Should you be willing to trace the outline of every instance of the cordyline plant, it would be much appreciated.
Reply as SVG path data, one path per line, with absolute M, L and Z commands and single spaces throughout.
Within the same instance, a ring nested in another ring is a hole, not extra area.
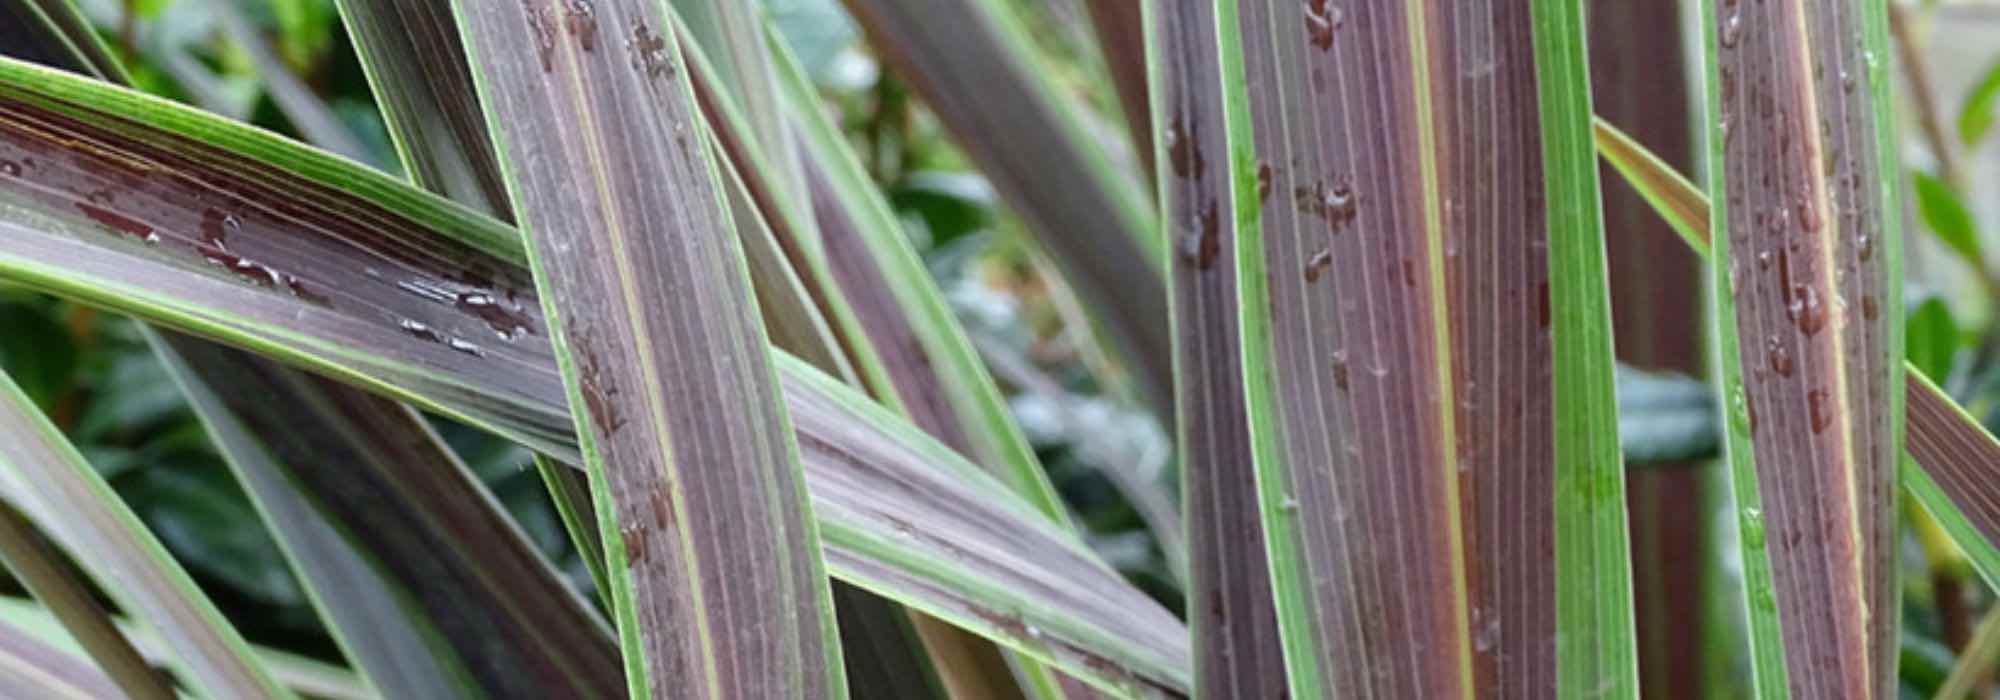
M 248 645 L 64 436 L 10 380 L 0 386 L 0 558 L 60 625 L 0 624 L 0 683 L 11 696 L 824 698 L 829 697 L 1634 697 L 1640 693 L 1641 620 L 1672 620 L 1674 596 L 1634 601 L 1598 149 L 1669 228 L 1711 262 L 1710 318 L 1740 541 L 1751 677 L 1758 697 L 1895 697 L 1899 598 L 1894 569 L 1899 482 L 1993 581 L 2000 568 L 2000 445 L 1902 357 L 1898 196 L 1882 0 L 1709 0 L 1700 8 L 1709 151 L 1706 193 L 1593 114 L 1581 0 L 1094 0 L 1090 14 L 1146 172 L 1118 169 L 999 0 L 847 0 L 877 51 L 927 102 L 1076 292 L 1108 359 L 1105 380 L 1170 419 L 1178 448 L 1185 525 L 1187 613 L 1179 617 L 1122 578 L 1086 545 L 967 335 L 800 67 L 751 2 L 720 0 L 339 0 L 408 180 L 226 118 L 131 91 L 117 58 L 65 0 L 0 0 L 0 277 L 3 281 L 135 317 L 275 536 L 351 666 L 317 671 Z M 528 447 L 590 571 L 605 611 L 566 585 L 419 413 L 448 417 Z M 1674 321 L 1698 320 L 1690 271 Z M 1656 519 L 1632 519 L 1647 542 L 1666 535 Z

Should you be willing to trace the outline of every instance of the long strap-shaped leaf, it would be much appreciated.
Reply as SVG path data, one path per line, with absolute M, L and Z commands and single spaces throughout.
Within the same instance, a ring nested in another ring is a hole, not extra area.
M 634 695 L 717 698 L 846 697 L 829 589 L 788 419 L 779 398 L 744 261 L 704 140 L 671 25 L 661 4 L 636 2 L 464 3 L 457 5 L 474 75 L 536 274 L 569 393 L 586 409 L 574 413 L 606 543 L 617 619 Z
M 1702 692 L 1705 660 L 1726 658 L 1726 645 L 1707 642 L 1734 629 L 1709 613 L 1719 607 L 1717 564 L 1713 519 L 1686 517 L 1718 501 L 1714 471 L 1692 465 L 1628 471 L 1633 555 L 1633 593 L 1643 697 L 1691 697 Z M 1632 189 L 1608 182 L 1603 193 L 1607 255 L 1617 351 L 1620 361 L 1639 368 L 1702 376 L 1705 356 L 1700 258 L 1664 234 L 1666 227 Z M 1658 70 L 1662 65 L 1682 65 L 1686 55 L 1679 3 L 1591 0 L 1588 11 L 1594 109 L 1636 129 L 1678 164 L 1691 162 L 1693 149 L 1691 83 L 1684 71 Z M 1700 387 L 1699 401 L 1709 404 L 1706 387 Z
M 1941 523 L 1990 585 L 2000 585 L 2000 512 L 2000 440 L 1994 437 L 1907 360 L 1904 364 L 1906 453 L 1916 464 L 1901 471 L 1903 484 Z M 1600 120 L 1596 130 L 1600 154 L 1627 178 L 1698 255 L 1709 256 L 1709 204 L 1705 194 L 1620 131 Z
M 183 388 L 293 563 L 343 648 L 379 690 L 396 697 L 609 696 L 622 688 L 616 654 L 607 633 L 416 413 L 390 401 L 291 370 L 253 355 L 189 337 L 147 331 L 146 336 Z
M 998 389 L 969 342 L 942 293 L 837 127 L 831 122 L 805 72 L 774 31 L 768 38 L 789 133 L 795 134 L 811 215 L 818 231 L 817 257 L 806 263 L 825 270 L 815 276 L 828 282 L 827 296 L 839 298 L 860 333 L 848 345 L 880 369 L 873 391 L 926 432 L 992 473 L 1056 522 L 1069 524 L 1069 514 L 1015 422 Z M 1053 697 L 1061 683 L 1039 664 L 1017 658 L 1011 660 L 956 639 L 934 623 L 918 619 L 916 626 L 937 663 L 940 677 L 954 695 L 989 693 L 977 685 L 1013 687 L 1017 674 L 1032 697 Z M 730 131 L 725 121 L 714 121 L 720 134 Z M 957 654 L 941 648 L 959 646 Z
M 958 142 L 1017 210 L 1084 300 L 1125 361 L 1130 362 L 1136 379 L 1160 407 L 1171 399 L 1170 333 L 1161 302 L 1165 295 L 1159 264 L 1162 246 L 1135 185 L 1111 170 L 1038 67 L 1019 30 L 991 0 L 849 0 L 845 2 L 892 65 L 923 95 Z
M 116 684 L 89 659 L 70 654 L 11 624 L 0 622 L 0 694 L 8 697 L 77 700 L 129 697 L 142 697 Z
M 254 129 L 149 97 L 0 59 L 0 173 L 19 166 L 20 177 L 0 177 L 0 277 L 227 342 L 350 383 L 471 421 L 552 454 L 577 459 L 561 384 L 544 335 L 540 301 L 525 280 L 519 242 L 508 227 L 378 174 Z M 1188 662 L 1184 627 L 1100 564 L 1077 571 L 1034 555 L 954 560 L 950 552 L 985 552 L 975 541 L 1015 552 L 1083 550 L 1073 535 L 1049 533 L 1033 508 L 1008 506 L 983 520 L 956 515 L 1018 500 L 1005 487 L 946 452 L 947 462 L 918 458 L 931 452 L 888 451 L 867 472 L 831 455 L 869 440 L 904 446 L 935 444 L 904 422 L 856 431 L 867 399 L 847 390 L 802 393 L 817 385 L 788 380 L 785 390 L 801 440 L 818 512 L 831 542 L 849 532 L 869 533 L 901 556 L 871 563 L 900 573 L 863 579 L 861 570 L 833 567 L 833 574 L 923 611 L 976 608 L 996 615 L 947 618 L 1102 687 L 1130 674 L 1168 688 L 1185 687 Z M 961 586 L 1021 567 L 1031 576 L 1116 583 L 1078 609 L 1029 589 Z M 946 540 L 961 548 L 921 550 L 897 534 L 918 497 L 952 502 Z M 1010 615 L 1107 663 L 1091 665 L 1001 632 Z M 896 488 L 894 481 L 962 467 L 973 472 L 935 493 Z M 249 267 L 209 263 L 204 233 L 220 230 Z M 932 565 L 946 560 L 979 573 L 953 579 Z M 857 478 L 870 487 L 833 492 L 820 483 Z M 838 409 L 807 415 L 797 407 L 814 396 Z M 108 203 L 91 203 L 87 194 L 116 185 L 120 193 Z M 790 379 L 816 374 L 788 361 L 778 371 Z M 284 273 L 269 287 L 258 282 L 264 269 Z M 825 505 L 835 498 L 850 498 L 839 510 Z M 861 511 L 892 517 L 856 519 Z
M 1197 696 L 1219 698 L 1272 698 L 1286 693 L 1286 676 L 1264 539 L 1244 394 L 1237 271 L 1239 228 L 1257 226 L 1256 182 L 1233 179 L 1225 162 L 1256 156 L 1241 139 L 1233 152 L 1225 103 L 1224 75 L 1242 71 L 1240 41 L 1219 22 L 1216 2 L 1156 2 L 1145 5 L 1148 61 L 1155 73 L 1149 92 L 1158 100 L 1146 112 L 1158 115 L 1162 146 L 1148 159 L 1156 163 L 1163 223 L 1170 235 L 1200 240 L 1193 253 L 1168 263 L 1175 339 L 1176 418 L 1190 558 L 1189 622 L 1197 650 L 1195 669 Z
M 343 647 L 376 688 L 389 697 L 614 697 L 624 690 L 622 669 L 607 629 L 548 565 L 469 472 L 412 410 L 389 401 L 205 341 L 176 337 L 158 341 L 171 371 L 278 537 Z
M 1721 356 L 1720 378 L 1732 406 L 1728 445 L 1740 511 L 1756 685 L 1764 696 L 1893 697 L 1896 692 L 1897 624 L 1895 482 L 1902 437 L 1900 255 L 1888 82 L 1876 57 L 1886 51 L 1884 8 L 1879 0 L 1736 2 L 1711 2 L 1704 22 L 1710 98 L 1710 197 L 1714 205 L 1714 296 Z
M 1246 377 L 1275 587 L 1295 696 L 1624 695 L 1636 692 L 1622 472 L 1617 448 L 1609 326 L 1579 4 L 1560 2 L 1241 3 L 1242 65 L 1241 119 L 1229 131 L 1255 145 L 1231 158 L 1233 181 L 1255 187 L 1240 199 L 1241 253 Z M 1198 268 L 1218 249 L 1207 226 L 1180 231 L 1180 259 Z M 1205 153 L 1170 126 L 1165 148 L 1177 171 L 1200 171 Z
M 273 677 L 302 696 L 330 700 L 370 700 L 377 697 L 361 680 L 346 668 L 285 652 L 253 645 L 251 650 L 267 668 Z M 51 612 L 31 601 L 12 597 L 0 597 L 0 622 L 64 653 L 83 654 L 83 649 L 66 632 Z M 113 621 L 145 658 L 156 664 L 165 663 L 173 655 L 157 634 L 139 623 L 119 619 Z
M 1247 0 L 1223 4 L 1223 26 L 1242 33 L 1242 75 L 1224 75 L 1238 103 L 1228 130 L 1252 135 L 1249 157 L 1216 158 L 1183 139 L 1168 147 L 1177 169 L 1192 172 L 1229 163 L 1232 177 L 1257 181 L 1257 216 L 1239 232 L 1246 387 L 1272 571 L 1293 696 L 1455 697 L 1469 692 L 1471 657 L 1451 406 L 1452 387 L 1439 213 L 1426 192 L 1435 182 L 1425 65 L 1424 6 L 1384 0 L 1343 5 Z M 1198 267 L 1214 245 L 1207 226 L 1177 233 L 1176 256 Z
M 340 0 L 337 4 L 401 160 L 413 181 L 419 186 L 504 219 L 512 219 L 504 179 L 496 167 L 492 144 L 488 136 L 449 3 L 424 0 Z
M 149 622 L 174 648 L 178 668 L 194 686 L 218 697 L 291 697 L 249 653 L 246 644 L 140 521 L 9 377 L 0 374 L 0 480 L 7 497 L 47 532 L 100 582 L 119 604 Z
M 1493 2 L 1493 38 L 1505 42 L 1530 42 L 1520 33 L 1530 24 L 1544 186 L 1519 195 L 1529 210 L 1545 206 L 1553 407 L 1551 419 L 1530 430 L 1553 433 L 1554 494 L 1511 492 L 1518 474 L 1536 463 L 1499 459 L 1481 479 L 1486 491 L 1473 496 L 1476 504 L 1524 501 L 1527 514 L 1518 518 L 1531 523 L 1545 510 L 1553 522 L 1554 562 L 1518 568 L 1509 559 L 1534 560 L 1534 549 L 1495 544 L 1476 546 L 1470 555 L 1489 563 L 1505 583 L 1499 589 L 1534 597 L 1535 586 L 1552 581 L 1555 691 L 1562 696 L 1637 697 L 1639 692 L 1625 477 L 1618 429 L 1610 298 L 1598 172 L 1591 132 L 1591 83 L 1586 46 L 1583 0 L 1533 0 L 1531 16 L 1523 19 L 1508 7 L 1512 2 Z M 1490 655 L 1503 675 L 1520 656 L 1545 664 L 1536 651 L 1549 649 L 1549 638 L 1529 635 L 1501 641 Z M 1465 328 L 1486 324 L 1486 316 L 1462 316 L 1454 326 L 1460 361 L 1495 348 L 1466 341 Z M 1510 697 L 1538 697 L 1547 691 L 1505 676 L 1484 686 Z M 1474 526 L 1490 542 L 1505 536 L 1495 532 L 1515 529 L 1509 517 Z M 1446 75 L 1477 76 L 1481 68 L 1478 49 L 1466 52 L 1461 71 Z M 1478 289 L 1461 279 L 1455 309 L 1469 309 Z M 1460 386 L 1476 394 L 1460 398 L 1461 416 L 1477 394 L 1472 387 L 1488 378 L 1459 375 Z M 1494 388 L 1509 386 L 1533 371 L 1492 374 Z M 1524 310 L 1528 290 L 1497 306 Z M 1464 120 L 1481 106 L 1465 99 L 1455 111 Z M 1479 427 L 1460 424 L 1461 450 Z M 1492 186 L 1476 179 L 1466 182 L 1466 190 Z M 1531 236 L 1529 259 L 1541 257 Z
M 163 700 L 175 697 L 169 679 L 150 666 L 116 626 L 109 613 L 21 512 L 10 503 L 0 502 L 0 557 L 4 557 L 7 570 L 56 616 L 67 633 L 85 649 L 96 666 L 124 696 L 137 700 Z M 53 675 L 64 676 L 52 668 L 45 670 Z

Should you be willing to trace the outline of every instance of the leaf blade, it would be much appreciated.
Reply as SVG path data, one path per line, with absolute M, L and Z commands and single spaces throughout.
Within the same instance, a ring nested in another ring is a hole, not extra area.
M 538 3 L 512 7 L 467 3 L 457 5 L 473 71 L 550 322 L 574 413 L 610 559 L 617 620 L 634 694 L 678 693 L 696 697 L 846 697 L 827 580 L 787 418 L 778 394 L 743 257 L 702 135 L 688 130 L 698 115 L 671 25 L 659 5 L 640 2 Z M 749 579 L 764 585 L 731 591 L 732 583 Z M 546 127 L 576 125 L 569 135 Z M 662 307 L 644 299 L 681 302 Z

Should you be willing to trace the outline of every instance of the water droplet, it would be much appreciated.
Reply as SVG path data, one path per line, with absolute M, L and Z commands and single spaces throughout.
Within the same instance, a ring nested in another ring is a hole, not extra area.
M 565 0 L 563 11 L 564 17 L 564 26 L 568 34 L 577 40 L 579 47 L 586 52 L 594 50 L 597 28 L 594 6 L 590 0 Z
M 1757 262 L 1760 270 L 1769 270 L 1773 261 L 1774 257 L 1773 253 L 1768 250 L 1758 252 L 1757 258 Z
M 528 317 L 518 309 L 511 309 L 504 305 L 489 293 L 481 291 L 460 293 L 456 295 L 454 305 L 460 310 L 480 318 L 503 340 L 514 340 L 524 331 L 530 331 Z
M 1789 210 L 1785 208 L 1777 208 L 1766 218 L 1767 230 L 1772 236 L 1780 236 L 1789 228 L 1790 220 Z
M 631 54 L 631 64 L 635 70 L 649 78 L 658 78 L 666 74 L 670 66 L 665 39 L 650 29 L 643 22 L 635 25 L 631 36 L 626 40 L 625 47 Z
M 1857 255 L 1860 261 L 1865 262 L 1871 260 L 1874 252 L 1874 238 L 1866 232 L 1859 234 L 1857 242 Z
M 1165 133 L 1165 141 L 1172 170 L 1179 177 L 1187 179 L 1199 179 L 1205 174 L 1205 159 L 1200 149 L 1198 129 L 1198 123 L 1191 126 L 1184 123 L 1181 117 L 1176 116 Z
M 19 164 L 10 160 L 0 160 L 0 175 L 4 175 L 10 177 L 18 177 L 21 173 L 21 168 Z
M 447 342 L 447 346 L 456 351 L 478 357 L 484 357 L 485 353 L 483 349 L 477 345 L 456 337 L 452 337 Z
M 1763 514 L 1759 508 L 1750 507 L 1742 510 L 1740 517 L 1740 524 L 1742 531 L 1742 536 L 1747 546 L 1761 550 L 1765 542 L 1765 526 Z
M 1304 271 L 1304 278 L 1307 283 L 1316 283 L 1330 266 L 1332 259 L 1330 249 L 1322 249 L 1313 256 L 1306 264 Z
M 1772 336 L 1767 338 L 1766 346 L 1768 363 L 1772 371 L 1784 378 L 1790 378 L 1794 371 L 1794 363 L 1789 350 L 1778 337 Z
M 1208 270 L 1212 268 L 1220 251 L 1219 212 L 1215 202 L 1211 201 L 1203 206 L 1198 224 L 1198 230 L 1186 232 L 1180 237 L 1179 252 L 1182 262 L 1200 270 Z
M 1288 514 L 1292 514 L 1297 512 L 1299 508 L 1299 503 L 1297 499 L 1289 495 L 1283 498 L 1280 506 L 1281 510 Z
M 1839 79 L 1843 92 L 1850 94 L 1854 91 L 1857 82 L 1853 75 L 1844 68 L 1839 71 Z
M 1489 615 L 1483 620 L 1475 637 L 1475 649 L 1477 653 L 1485 654 L 1493 651 L 1499 645 L 1501 629 L 1499 615 Z
M 219 251 L 228 251 L 227 243 L 230 236 L 240 231 L 241 222 L 235 215 L 211 208 L 203 211 L 203 218 L 200 226 L 203 243 Z
M 1356 216 L 1357 197 L 1350 186 L 1344 182 L 1328 187 L 1323 181 L 1314 183 L 1311 187 L 1301 186 L 1294 190 L 1295 201 L 1300 212 L 1320 218 L 1328 223 L 1331 230 L 1337 232 Z
M 1832 424 L 1834 418 L 1833 409 L 1829 404 L 1829 397 L 1824 389 L 1814 389 L 1807 394 L 1811 427 L 1813 434 L 1819 434 Z
M 1731 420 L 1738 426 L 1753 434 L 1756 426 L 1755 414 L 1747 393 L 1740 382 L 1733 385 L 1730 391 Z
M 1344 24 L 1344 10 L 1337 6 L 1329 6 L 1328 0 L 1308 0 L 1305 9 L 1305 25 L 1309 39 L 1313 45 L 1323 51 L 1331 49 L 1335 31 Z
M 1731 11 L 1721 23 L 1720 37 L 1720 43 L 1723 49 L 1733 49 L 1739 41 L 1743 30 L 1741 14 L 1737 11 Z
M 442 342 L 442 338 L 427 324 L 413 319 L 402 319 L 399 325 L 402 330 L 415 337 L 431 342 Z
M 1793 293 L 1787 308 L 1788 315 L 1795 323 L 1800 331 L 1809 337 L 1815 335 L 1823 328 L 1826 320 L 1826 312 L 1815 287 L 1808 285 L 1798 285 L 1793 288 Z

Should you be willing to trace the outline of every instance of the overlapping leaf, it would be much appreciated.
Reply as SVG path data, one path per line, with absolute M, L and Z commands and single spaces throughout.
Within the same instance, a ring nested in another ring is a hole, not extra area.
M 1162 145 L 1154 155 L 1164 229 L 1176 239 L 1195 239 L 1194 253 L 1170 262 L 1168 272 L 1175 341 L 1176 430 L 1189 532 L 1189 622 L 1195 639 L 1197 695 L 1218 698 L 1270 698 L 1286 693 L 1286 673 L 1271 585 L 1244 392 L 1237 270 L 1239 227 L 1257 226 L 1255 182 L 1232 177 L 1238 152 L 1232 149 L 1224 95 L 1225 55 L 1234 61 L 1226 70 L 1241 71 L 1240 50 L 1218 21 L 1217 2 L 1157 3 L 1147 13 L 1148 52 L 1159 66 L 1150 92 L 1158 101 L 1146 113 L 1158 114 Z
M 1917 368 L 1904 362 L 1906 452 L 1916 464 L 1901 470 L 1903 485 L 1937 518 L 1990 584 L 2000 580 L 2000 445 L 2000 443 Z M 1595 129 L 1601 155 L 1619 169 L 1695 252 L 1708 257 L 1709 204 L 1702 192 L 1639 145 L 1601 120 Z
M 508 519 L 507 515 L 415 412 L 398 404 L 225 347 L 184 337 L 155 340 L 176 379 L 272 528 L 342 647 L 378 690 L 391 697 L 614 697 L 624 690 L 623 675 L 609 632 Z
M 249 653 L 247 645 L 160 544 L 10 378 L 0 375 L 0 474 L 4 496 L 44 530 L 94 577 L 120 605 L 149 622 L 173 648 L 176 666 L 194 687 L 221 697 L 290 697 Z
M 251 129 L 140 96 L 12 62 L 0 62 L 0 159 L 23 169 L 0 180 L 0 203 L 10 214 L 0 244 L 0 275 L 268 354 L 285 362 L 473 421 L 559 456 L 575 459 L 564 401 L 533 290 L 527 285 L 518 241 L 504 225 L 352 165 Z M 1167 687 L 1184 686 L 1187 651 L 1181 625 L 1135 590 L 1118 583 L 1116 597 L 1092 600 L 1092 610 L 1064 610 L 1030 590 L 969 587 L 912 553 L 891 522 L 879 519 L 826 528 L 829 538 L 868 531 L 910 557 L 872 563 L 900 574 L 857 581 L 858 571 L 833 566 L 833 573 L 927 612 L 953 606 L 1016 610 L 1029 620 L 1066 619 L 1068 624 L 1033 623 L 1044 632 L 1136 627 L 1140 634 L 1100 634 L 1078 643 L 1112 661 L 1100 669 L 1069 656 L 1059 668 L 1093 682 L 1111 684 L 1122 668 Z M 794 405 L 794 428 L 819 440 L 803 440 L 810 489 L 821 503 L 832 497 L 817 485 L 826 479 L 849 478 L 844 460 L 814 460 L 815 451 L 850 447 L 843 439 L 932 444 L 905 425 L 856 434 L 848 424 L 864 398 L 837 391 L 830 401 L 845 410 L 808 422 Z M 945 541 L 959 543 L 1041 532 L 1009 515 L 982 524 L 952 517 Z M 911 495 L 880 482 L 843 493 L 864 501 L 820 510 L 822 517 L 867 505 L 894 514 L 917 506 L 896 500 Z M 1107 570 L 1053 572 L 1038 556 L 970 562 L 981 569 L 1032 567 L 1051 577 L 1116 580 Z M 983 477 L 962 484 L 982 500 L 1018 503 L 1002 486 Z M 1081 551 L 1072 538 L 1035 535 L 1026 547 Z M 925 473 L 938 463 L 909 461 L 875 465 L 893 474 Z M 205 244 L 206 222 L 230 236 L 228 252 Z M 1030 646 L 983 623 L 973 630 L 1018 649 Z M 213 264 L 203 252 L 227 252 L 254 264 Z M 114 202 L 94 205 L 90 192 L 116 187 Z M 794 380 L 811 370 L 788 362 L 779 373 Z M 83 144 L 77 153 L 48 151 L 57 144 Z M 99 220 L 79 203 L 117 215 Z M 1167 640 L 1149 650 L 1136 640 Z M 161 176 L 140 180 L 133 170 Z
M 1710 90 L 1712 227 L 1715 314 L 1722 359 L 1719 376 L 1731 406 L 1729 447 L 1740 514 L 1757 685 L 1761 693 L 1827 697 L 1891 697 L 1896 692 L 1897 618 L 1895 487 L 1902 440 L 1900 242 L 1887 78 L 1876 57 L 1887 51 L 1882 3 L 1851 0 L 1838 2 L 1721 3 L 1709 8 L 1704 25 Z
M 1019 30 L 991 0 L 849 0 L 845 2 L 889 62 L 925 98 L 962 147 L 1026 221 L 1037 240 L 1051 254 L 1124 361 L 1130 362 L 1135 380 L 1159 407 L 1171 399 L 1170 332 L 1160 300 L 1166 298 L 1160 264 L 1162 244 L 1134 183 L 1113 172 L 1037 66 Z
M 1229 160 L 1240 192 L 1238 212 L 1249 406 L 1274 580 L 1283 627 L 1293 695 L 1447 696 L 1474 692 L 1513 696 L 1634 692 L 1622 472 L 1618 466 L 1609 324 L 1588 120 L 1580 9 L 1575 3 L 1244 3 L 1223 24 L 1242 32 L 1242 76 L 1225 75 L 1244 105 L 1229 133 L 1255 144 Z M 1171 124 L 1163 140 L 1176 171 L 1197 171 L 1210 161 L 1185 124 Z M 1180 260 L 1199 268 L 1218 248 L 1205 226 L 1181 231 L 1175 243 Z M 1412 528 L 1416 513 L 1435 524 Z

